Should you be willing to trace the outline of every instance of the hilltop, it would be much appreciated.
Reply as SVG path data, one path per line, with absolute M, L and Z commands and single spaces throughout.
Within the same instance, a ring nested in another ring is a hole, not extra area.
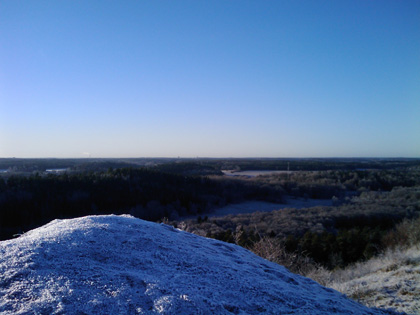
M 290 273 L 286 268 L 263 259 L 238 246 L 184 232 L 163 224 L 150 223 L 131 216 L 92 216 L 66 220 L 55 220 L 46 225 L 31 231 L 16 239 L 0 242 L 0 313 L 5 314 L 152 314 L 156 313 L 171 314 L 254 314 L 258 313 L 275 314 L 391 314 L 377 309 L 370 309 L 347 298 L 342 294 L 322 286 L 307 278 Z

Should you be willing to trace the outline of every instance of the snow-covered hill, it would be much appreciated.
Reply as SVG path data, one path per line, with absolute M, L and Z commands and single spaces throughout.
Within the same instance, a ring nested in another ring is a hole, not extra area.
M 69 220 L 56 220 L 42 227 L 29 232 L 16 239 L 0 242 L 0 314 L 151 314 L 155 313 L 176 314 L 384 314 L 387 312 L 369 309 L 348 299 L 334 290 L 323 287 L 311 280 L 291 273 L 283 267 L 265 260 L 240 247 L 187 233 L 162 224 L 153 223 L 126 216 L 92 216 Z

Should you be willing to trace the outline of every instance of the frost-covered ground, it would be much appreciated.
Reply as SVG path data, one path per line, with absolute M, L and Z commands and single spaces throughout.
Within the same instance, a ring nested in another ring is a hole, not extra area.
M 332 199 L 310 199 L 296 198 L 288 197 L 286 203 L 282 204 L 259 201 L 249 201 L 241 203 L 228 205 L 224 207 L 217 209 L 213 212 L 208 214 L 208 217 L 212 217 L 223 216 L 231 214 L 236 215 L 236 214 L 251 213 L 259 211 L 262 212 L 269 212 L 282 209 L 289 208 L 293 208 L 298 209 L 314 207 L 319 206 L 332 206 Z
M 226 170 L 222 170 L 223 174 L 227 176 L 240 176 L 251 177 L 255 177 L 263 175 L 283 174 L 291 173 L 294 171 L 287 171 L 281 170 L 283 171 L 273 170 L 254 170 L 244 171 Z
M 381 256 L 362 263 L 358 263 L 343 270 L 339 270 L 331 275 L 332 278 L 327 285 L 340 291 L 351 297 L 360 301 L 364 304 L 374 307 L 393 307 L 399 311 L 411 314 L 420 314 L 420 248 L 415 246 L 404 250 L 389 250 Z
M 31 231 L 16 239 L 0 242 L 0 314 L 152 314 L 156 313 L 177 314 L 385 314 L 385 311 L 370 309 L 346 298 L 336 291 L 323 287 L 311 280 L 291 273 L 283 267 L 265 260 L 238 246 L 198 236 L 164 225 L 144 221 L 127 216 L 92 216 L 69 220 L 56 220 L 40 228 Z

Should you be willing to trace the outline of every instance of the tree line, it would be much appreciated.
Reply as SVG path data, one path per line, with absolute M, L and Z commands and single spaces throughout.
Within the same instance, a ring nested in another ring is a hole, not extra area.
M 43 175 L 38 173 L 28 176 L 12 176 L 6 179 L 0 177 L 0 239 L 10 238 L 14 235 L 44 224 L 56 218 L 69 218 L 88 215 L 101 214 L 120 214 L 129 213 L 139 218 L 155 221 L 165 218 L 174 219 L 183 216 L 209 212 L 213 209 L 227 204 L 255 198 L 265 199 L 269 195 L 278 193 L 252 183 L 240 181 L 224 181 L 211 179 L 207 177 L 187 176 L 159 171 L 152 168 L 123 168 L 119 169 L 110 169 L 105 172 L 93 172 L 54 174 Z

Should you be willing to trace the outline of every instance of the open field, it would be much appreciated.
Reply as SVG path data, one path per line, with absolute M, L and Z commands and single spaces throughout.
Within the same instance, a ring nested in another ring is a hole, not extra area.
M 231 204 L 223 207 L 212 210 L 211 212 L 198 214 L 193 216 L 186 216 L 179 219 L 184 220 L 197 218 L 199 216 L 203 217 L 206 216 L 209 218 L 220 217 L 228 215 L 247 214 L 258 212 L 270 212 L 272 211 L 290 208 L 296 209 L 309 208 L 319 206 L 332 206 L 332 199 L 309 199 L 289 197 L 285 196 L 285 203 L 275 203 L 260 201 L 248 201 L 235 204 Z

